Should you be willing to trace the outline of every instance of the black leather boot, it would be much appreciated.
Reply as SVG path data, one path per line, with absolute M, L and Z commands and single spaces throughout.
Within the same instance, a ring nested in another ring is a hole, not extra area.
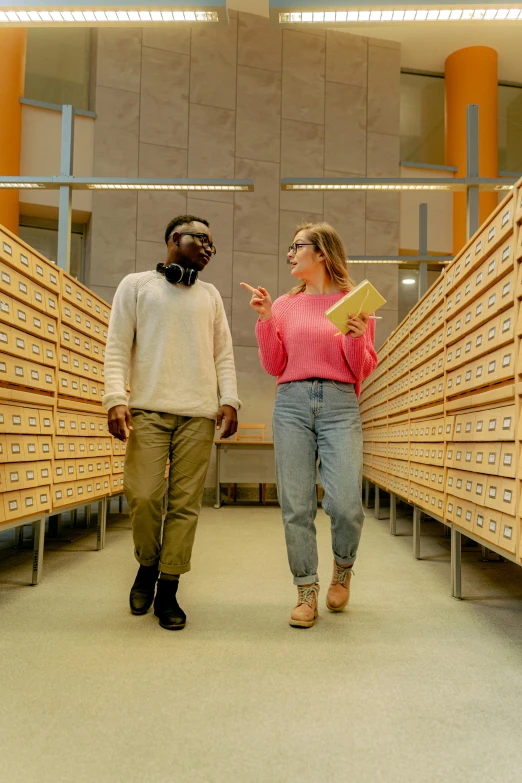
M 155 588 L 159 573 L 157 565 L 149 566 L 140 565 L 136 578 L 130 592 L 130 604 L 131 612 L 136 615 L 141 615 L 146 613 L 150 608 L 154 600 Z
M 160 578 L 154 603 L 154 613 L 159 619 L 160 626 L 169 630 L 173 630 L 184 629 L 186 622 L 186 615 L 180 607 L 177 601 L 176 595 L 179 584 L 179 580 L 166 580 Z

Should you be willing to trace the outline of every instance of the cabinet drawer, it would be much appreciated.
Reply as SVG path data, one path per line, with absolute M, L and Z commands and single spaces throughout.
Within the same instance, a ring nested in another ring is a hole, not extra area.
M 49 316 L 35 309 L 29 305 L 21 301 L 11 300 L 10 307 L 14 326 L 19 329 L 30 333 L 54 343 L 57 341 L 57 321 Z M 7 297 L 4 297 L 5 302 L 7 303 Z
M 0 230 L 0 259 L 20 272 L 28 277 L 33 277 L 33 259 L 32 254 L 15 240 L 10 237 L 4 232 Z
M 474 435 L 473 440 L 492 441 L 490 440 L 510 441 L 515 439 L 515 405 L 509 405 L 496 408 L 475 413 L 474 428 Z
M 491 223 L 485 230 L 485 253 L 490 253 L 501 243 L 512 230 L 514 223 L 515 205 L 514 196 L 511 195 Z
M 34 255 L 33 256 L 33 275 L 35 280 L 41 285 L 53 292 L 55 301 L 57 301 L 57 296 L 60 291 L 60 278 L 61 270 L 56 265 L 49 261 Z
M 456 497 L 451 499 L 451 504 L 453 507 L 453 517 L 452 521 L 457 525 L 472 532 L 474 523 L 476 511 L 476 505 L 471 501 Z
M 516 511 L 515 484 L 515 480 L 496 476 L 490 476 L 487 481 L 487 485 L 484 505 L 489 508 L 498 509 L 503 513 L 511 515 L 515 515 Z
M 53 499 L 53 509 L 70 505 L 73 505 L 76 499 L 76 481 L 71 482 L 65 482 L 61 484 L 58 484 L 52 487 Z
M 11 491 L 3 494 L 3 504 L 5 521 L 9 521 L 23 517 L 20 491 Z
M 499 540 L 501 526 L 502 516 L 501 512 L 492 509 L 477 505 L 473 532 L 478 536 L 491 543 L 498 544 Z
M 518 528 L 519 522 L 516 517 L 505 514 L 503 514 L 501 518 L 500 531 L 498 544 L 501 548 L 514 554 L 517 552 L 520 532 Z
M 506 478 L 515 478 L 516 472 L 515 468 L 516 462 L 516 447 L 515 443 L 502 443 L 501 449 L 498 474 Z

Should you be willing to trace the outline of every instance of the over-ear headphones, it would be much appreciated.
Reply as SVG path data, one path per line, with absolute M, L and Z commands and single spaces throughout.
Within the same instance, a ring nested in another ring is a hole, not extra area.
M 173 264 L 166 266 L 160 262 L 156 267 L 156 271 L 164 275 L 167 281 L 173 284 L 181 283 L 187 286 L 192 286 L 198 280 L 198 272 L 195 270 L 183 267 L 177 264 Z

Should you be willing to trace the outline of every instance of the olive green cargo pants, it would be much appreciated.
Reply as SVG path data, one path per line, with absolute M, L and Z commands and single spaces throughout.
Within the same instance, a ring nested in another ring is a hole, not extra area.
M 173 414 L 132 409 L 132 430 L 129 437 L 125 461 L 124 488 L 130 508 L 136 560 L 145 567 L 158 564 L 161 572 L 172 575 L 187 573 L 190 569 L 191 555 L 216 426 L 215 421 L 207 418 L 177 416 Z M 168 503 L 166 516 L 163 521 L 163 501 L 165 493 L 165 472 L 168 457 L 170 460 L 170 473 L 168 481 Z

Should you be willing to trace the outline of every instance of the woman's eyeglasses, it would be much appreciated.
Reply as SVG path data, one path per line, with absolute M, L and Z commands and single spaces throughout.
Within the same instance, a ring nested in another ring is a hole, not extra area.
M 178 232 L 180 237 L 181 236 L 187 235 L 192 236 L 196 238 L 200 241 L 202 245 L 210 250 L 212 255 L 215 255 L 217 251 L 215 245 L 210 242 L 209 237 L 205 234 L 201 233 L 183 232 Z
M 306 246 L 314 246 L 314 243 L 295 243 L 291 245 L 290 245 L 288 249 L 288 254 L 293 254 L 295 255 L 301 247 Z

